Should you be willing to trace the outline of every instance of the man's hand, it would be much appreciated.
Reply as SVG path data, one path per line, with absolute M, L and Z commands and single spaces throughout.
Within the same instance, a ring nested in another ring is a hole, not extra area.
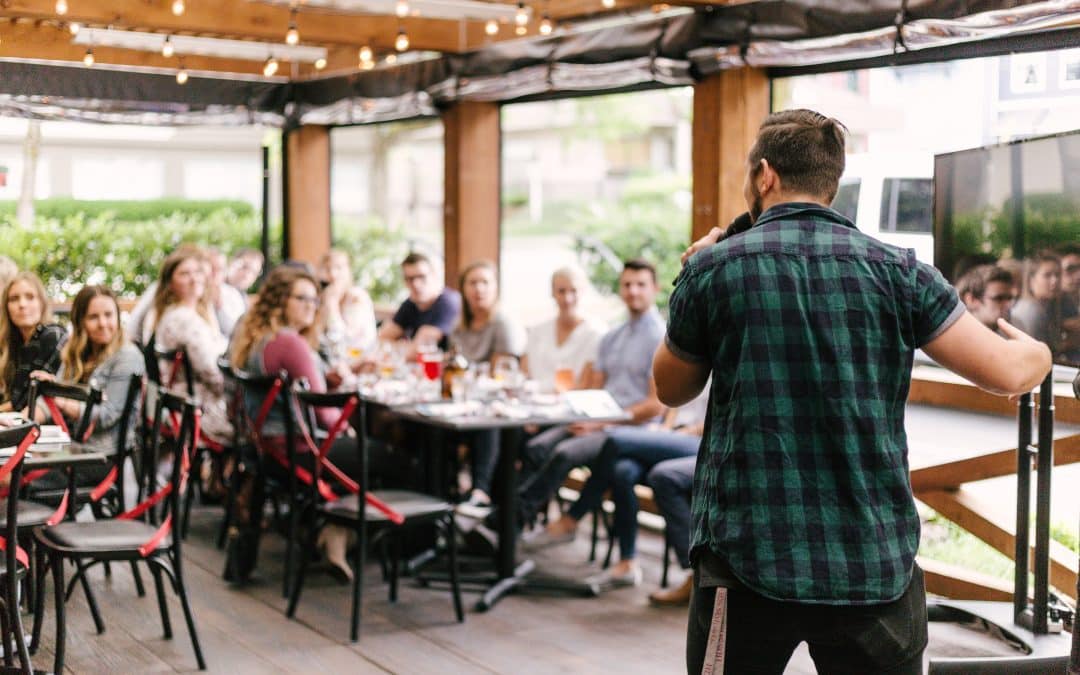
M 40 381 L 53 382 L 57 380 L 56 376 L 49 372 L 41 370 L 35 370 L 30 373 L 31 379 L 35 379 Z
M 697 252 L 717 243 L 724 231 L 721 227 L 713 227 L 706 235 L 694 242 L 685 250 L 681 256 L 681 264 L 685 265 L 686 261 Z

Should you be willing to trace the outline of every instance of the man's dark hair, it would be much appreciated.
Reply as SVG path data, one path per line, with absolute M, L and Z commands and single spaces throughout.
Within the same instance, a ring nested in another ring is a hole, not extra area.
M 1070 242 L 1060 245 L 1056 250 L 1057 255 L 1063 258 L 1063 257 L 1071 255 L 1080 256 L 1080 244 Z
M 402 267 L 409 265 L 415 265 L 423 263 L 427 263 L 430 267 L 432 264 L 430 258 L 424 254 L 419 252 L 410 252 L 404 259 L 401 264 Z
M 996 282 L 1004 283 L 1012 286 L 1016 286 L 1016 281 L 1011 271 L 996 265 L 981 265 L 971 269 L 959 279 L 956 285 L 956 289 L 962 299 L 968 294 L 977 299 L 982 299 L 989 284 Z
M 784 190 L 817 196 L 829 204 L 835 197 L 840 179 L 845 167 L 845 147 L 846 127 L 838 121 L 810 110 L 797 109 L 773 113 L 766 118 L 759 129 L 757 138 L 749 154 L 749 165 L 753 174 L 757 174 L 762 159 L 766 160 L 779 176 Z
M 634 258 L 624 262 L 623 272 L 628 270 L 635 271 L 649 271 L 655 284 L 657 279 L 655 266 L 650 262 L 642 258 Z

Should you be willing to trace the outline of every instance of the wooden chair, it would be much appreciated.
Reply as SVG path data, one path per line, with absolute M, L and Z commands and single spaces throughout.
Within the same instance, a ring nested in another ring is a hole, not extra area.
M 368 528 L 376 530 L 370 544 L 383 537 L 395 539 L 389 569 L 389 595 L 391 603 L 396 601 L 401 537 L 410 528 L 434 525 L 446 540 L 452 596 L 457 622 L 464 621 L 460 592 L 453 505 L 425 494 L 401 490 L 367 491 L 367 460 L 364 409 L 355 393 L 319 393 L 297 390 L 293 393 L 302 413 L 297 415 L 303 440 L 313 457 L 312 468 L 309 472 L 296 464 L 297 451 L 290 446 L 289 456 L 295 473 L 309 475 L 303 482 L 308 494 L 306 502 L 310 509 L 305 519 L 308 524 L 309 540 L 302 553 L 300 567 L 286 613 L 289 618 L 294 617 L 311 556 L 316 547 L 316 535 L 322 525 L 333 523 L 356 532 L 357 541 L 352 558 L 353 573 L 350 639 L 355 642 L 359 636 L 364 566 L 369 543 Z M 351 419 L 357 432 L 356 443 L 360 479 L 354 482 L 328 460 L 327 454 L 334 440 L 346 427 Z M 340 408 L 341 413 L 325 439 L 317 446 L 308 430 L 315 428 L 314 408 Z M 330 477 L 348 493 L 340 497 L 330 484 Z M 295 445 L 291 437 L 289 446 Z
M 189 476 L 191 456 L 197 446 L 199 414 L 195 405 L 189 398 L 166 392 L 157 392 L 154 403 L 154 420 L 148 465 L 156 467 L 165 440 L 162 431 L 166 417 L 172 418 L 177 434 L 173 443 L 173 459 L 170 479 L 158 490 L 153 482 L 148 488 L 149 496 L 133 508 L 110 520 L 89 522 L 66 521 L 55 525 L 38 528 L 35 532 L 38 563 L 43 578 L 46 565 L 52 572 L 55 598 L 56 630 L 54 672 L 63 672 L 66 631 L 64 562 L 70 560 L 76 562 L 77 570 L 71 582 L 86 579 L 86 571 L 94 565 L 108 561 L 146 562 L 153 574 L 165 639 L 171 639 L 172 631 L 162 577 L 168 578 L 181 603 L 199 669 L 204 670 L 206 666 L 198 638 L 183 576 L 181 540 L 176 530 L 181 518 L 181 501 Z M 38 585 L 32 646 L 38 646 L 44 612 L 44 578 Z M 165 504 L 162 515 L 158 507 Z

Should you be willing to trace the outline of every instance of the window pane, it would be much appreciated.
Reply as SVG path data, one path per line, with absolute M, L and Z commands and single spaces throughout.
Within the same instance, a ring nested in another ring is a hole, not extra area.
M 896 192 L 897 196 L 894 226 L 895 232 L 932 233 L 932 181 L 928 179 L 899 179 Z
M 857 209 L 861 185 L 861 181 L 857 179 L 853 181 L 841 183 L 832 204 L 832 208 L 853 222 L 856 222 Z

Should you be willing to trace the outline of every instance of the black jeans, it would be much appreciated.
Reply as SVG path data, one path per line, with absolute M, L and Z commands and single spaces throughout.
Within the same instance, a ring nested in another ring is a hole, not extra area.
M 899 599 L 886 604 L 865 606 L 812 605 L 771 600 L 743 587 L 729 589 L 727 597 L 727 633 L 725 655 L 725 673 L 781 675 L 795 648 L 802 642 L 807 642 L 812 659 L 821 675 L 837 674 L 922 675 L 922 653 L 927 643 L 927 619 L 923 573 L 916 565 L 910 585 Z M 715 601 L 715 588 L 699 588 L 699 565 L 695 564 L 694 585 L 690 602 L 686 658 L 688 674 L 698 675 L 702 668 Z

